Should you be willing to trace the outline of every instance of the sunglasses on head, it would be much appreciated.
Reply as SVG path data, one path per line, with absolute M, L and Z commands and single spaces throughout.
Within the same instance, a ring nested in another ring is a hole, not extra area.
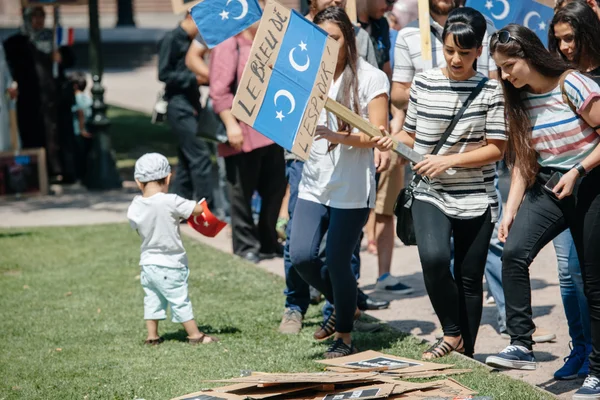
M 493 35 L 497 37 L 499 43 L 504 44 L 506 44 L 510 42 L 510 40 L 514 40 L 515 42 L 520 43 L 519 42 L 516 38 L 511 35 L 509 31 L 505 30 L 501 30 L 494 33 L 495 34 Z

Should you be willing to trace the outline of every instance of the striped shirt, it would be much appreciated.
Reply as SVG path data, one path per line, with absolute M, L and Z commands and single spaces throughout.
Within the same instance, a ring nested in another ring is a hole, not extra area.
M 400 31 L 397 37 L 395 45 L 393 79 L 394 82 L 412 82 L 415 74 L 422 72 L 430 68 L 441 68 L 446 66 L 446 63 L 443 52 L 443 43 L 430 31 L 432 50 L 432 62 L 430 66 L 422 60 L 421 53 L 421 35 L 418 20 L 412 22 Z M 488 23 L 488 27 L 483 40 L 483 46 L 482 55 L 478 58 L 477 65 L 477 70 L 487 77 L 490 71 L 496 71 L 497 67 L 489 54 L 488 48 L 491 34 L 496 29 Z M 443 27 L 430 17 L 431 28 L 435 29 L 441 38 L 443 31 Z
M 407 133 L 415 135 L 414 149 L 422 155 L 431 154 L 447 128 L 470 94 L 484 77 L 480 72 L 466 81 L 454 81 L 446 77 L 440 69 L 433 69 L 416 75 L 410 90 L 410 98 L 404 128 Z M 433 204 L 447 215 L 455 218 L 466 219 L 481 216 L 491 207 L 492 222 L 497 222 L 499 205 L 498 196 L 494 185 L 495 163 L 486 166 L 473 168 L 456 167 L 453 175 L 445 173 L 438 177 L 429 179 L 429 183 L 421 182 L 415 190 L 415 198 Z M 469 152 L 487 145 L 487 139 L 507 140 L 502 89 L 498 81 L 490 80 L 484 86 L 481 92 L 472 102 L 439 152 L 439 156 Z
M 563 98 L 559 84 L 555 89 L 548 93 L 538 94 L 525 92 L 522 94 L 527 112 L 531 122 L 533 147 L 538 153 L 538 163 L 543 167 L 550 167 L 563 170 L 568 170 L 586 158 L 600 142 L 600 137 L 580 116 L 575 114 Z M 591 79 L 578 72 L 572 72 L 565 80 L 565 91 L 571 102 L 579 112 L 585 109 L 593 99 L 600 97 L 600 87 Z

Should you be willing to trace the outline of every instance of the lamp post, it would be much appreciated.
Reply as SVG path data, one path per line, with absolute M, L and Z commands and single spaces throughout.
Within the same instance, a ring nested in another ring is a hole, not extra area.
M 89 59 L 93 82 L 92 91 L 92 119 L 90 123 L 93 136 L 92 143 L 92 149 L 89 156 L 85 184 L 88 189 L 103 190 L 121 188 L 122 184 L 111 149 L 110 138 L 107 133 L 110 123 L 106 115 L 106 106 L 103 99 L 104 91 L 101 82 L 103 70 L 103 64 L 102 60 L 98 5 L 98 0 L 89 0 Z

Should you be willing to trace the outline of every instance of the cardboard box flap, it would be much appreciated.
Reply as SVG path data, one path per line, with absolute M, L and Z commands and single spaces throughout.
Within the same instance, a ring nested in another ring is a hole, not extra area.
M 244 400 L 247 398 L 244 396 L 240 396 L 235 394 L 227 393 L 222 393 L 211 391 L 200 391 L 202 392 L 197 392 L 171 399 L 172 400 Z
M 415 360 L 407 358 L 394 356 L 374 351 L 366 351 L 353 355 L 334 359 L 320 360 L 316 362 L 332 366 L 353 369 L 372 369 L 374 368 L 383 369 L 387 368 L 387 371 L 398 371 L 398 373 L 432 371 L 450 368 L 453 365 L 443 364 L 439 364 Z
M 377 377 L 377 373 L 345 373 L 322 372 L 320 373 L 270 374 L 248 376 L 244 377 L 238 377 L 226 380 L 212 380 L 206 382 L 219 382 L 242 383 L 269 384 L 283 384 L 306 383 L 346 383 L 358 381 L 365 381 L 372 380 Z

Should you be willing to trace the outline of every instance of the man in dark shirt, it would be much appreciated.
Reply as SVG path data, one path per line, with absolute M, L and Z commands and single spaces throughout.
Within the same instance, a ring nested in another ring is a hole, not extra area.
M 375 50 L 376 57 L 379 68 L 391 76 L 390 59 L 390 51 L 391 45 L 389 24 L 387 20 L 384 16 L 386 12 L 390 10 L 396 0 L 357 0 L 357 8 L 358 20 L 362 28 L 366 30 L 371 37 Z
M 165 97 L 168 102 L 167 115 L 168 122 L 179 141 L 178 156 L 179 160 L 173 183 L 173 191 L 184 198 L 199 200 L 206 197 L 209 208 L 213 206 L 213 163 L 208 143 L 197 137 L 198 118 L 201 108 L 199 86 L 203 79 L 197 76 L 186 67 L 185 60 L 188 49 L 198 32 L 195 22 L 188 13 L 178 27 L 166 34 L 159 44 L 159 67 L 158 74 L 159 80 L 165 83 Z

